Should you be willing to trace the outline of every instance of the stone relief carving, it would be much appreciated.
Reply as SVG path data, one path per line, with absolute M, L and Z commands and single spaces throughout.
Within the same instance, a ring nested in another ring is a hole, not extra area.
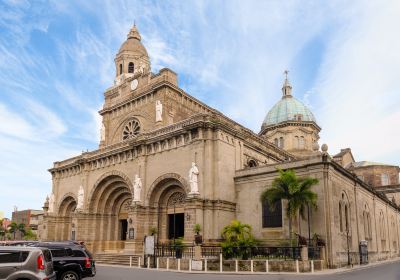
M 195 195 L 199 194 L 198 187 L 198 179 L 199 171 L 197 167 L 195 162 L 192 162 L 192 166 L 190 170 L 189 171 L 189 177 L 190 189 L 190 193 L 188 194 Z
M 136 174 L 134 179 L 133 188 L 133 198 L 132 202 L 141 202 L 141 198 L 142 182 L 140 177 Z
M 84 191 L 83 186 L 80 186 L 78 193 L 78 198 L 76 210 L 80 210 L 83 209 L 84 203 Z
M 161 101 L 157 100 L 156 103 L 156 122 L 158 122 L 162 121 L 162 117 L 163 105 L 162 106 Z
M 54 193 L 51 193 L 49 200 L 49 206 L 48 211 L 49 213 L 53 213 L 54 212 L 55 202 L 55 198 Z

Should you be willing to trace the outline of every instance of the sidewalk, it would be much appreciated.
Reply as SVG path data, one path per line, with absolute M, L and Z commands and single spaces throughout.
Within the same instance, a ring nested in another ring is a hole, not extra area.
M 400 258 L 396 258 L 394 259 L 386 260 L 364 265 L 356 265 L 350 268 L 346 267 L 339 268 L 335 269 L 327 269 L 320 271 L 315 271 L 314 273 L 308 272 L 302 272 L 298 273 L 294 272 L 273 272 L 275 271 L 269 272 L 253 272 L 245 271 L 239 272 L 225 271 L 221 272 L 217 271 L 196 271 L 164 269 L 148 268 L 133 266 L 132 267 L 120 265 L 114 265 L 100 264 L 97 266 L 112 267 L 120 267 L 133 269 L 148 270 L 164 272 L 182 273 L 193 274 L 213 274 L 236 275 L 270 275 L 268 274 L 275 275 L 318 275 L 341 274 L 348 273 L 353 271 L 362 270 L 382 265 L 391 263 L 400 262 Z

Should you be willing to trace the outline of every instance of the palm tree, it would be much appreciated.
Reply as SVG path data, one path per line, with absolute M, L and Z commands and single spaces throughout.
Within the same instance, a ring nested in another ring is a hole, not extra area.
M 15 237 L 17 230 L 18 232 L 18 227 L 17 223 L 13 222 L 12 222 L 9 227 L 10 228 L 9 231 L 11 233 L 13 233 L 13 238 L 15 241 Z
M 25 234 L 26 230 L 25 228 L 25 224 L 21 223 L 17 226 L 19 232 L 21 233 L 21 240 Z
M 4 239 L 1 237 L 5 236 L 6 232 L 4 227 L 3 224 L 3 219 L 0 219 L 0 240 Z
M 298 211 L 303 220 L 306 206 L 310 206 L 317 210 L 317 194 L 311 190 L 311 187 L 319 183 L 318 179 L 309 177 L 299 178 L 293 170 L 279 170 L 279 177 L 275 178 L 272 184 L 272 187 L 263 191 L 260 198 L 262 202 L 267 202 L 270 206 L 272 212 L 275 208 L 276 204 L 283 200 L 287 200 L 286 213 L 289 223 L 289 238 L 292 243 L 292 219 L 297 215 Z

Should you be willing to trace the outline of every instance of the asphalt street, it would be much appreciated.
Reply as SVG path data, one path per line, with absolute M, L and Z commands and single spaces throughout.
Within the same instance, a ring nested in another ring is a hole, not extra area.
M 97 266 L 97 273 L 96 277 L 90 279 L 103 280 L 122 280 L 129 279 L 152 280 L 162 279 L 163 280 L 178 280 L 183 279 L 200 280 L 204 279 L 219 280 L 244 280 L 257 280 L 261 279 L 280 280 L 354 280 L 400 280 L 400 262 L 396 262 L 372 266 L 359 268 L 355 270 L 340 272 L 333 274 L 319 274 L 307 275 L 301 274 L 297 275 L 293 274 L 289 275 L 278 274 L 258 275 L 237 275 L 215 274 L 193 274 L 151 270 L 132 268 L 109 266 Z

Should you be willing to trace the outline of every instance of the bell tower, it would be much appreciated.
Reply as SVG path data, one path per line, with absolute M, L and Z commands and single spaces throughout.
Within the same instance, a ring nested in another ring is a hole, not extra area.
M 135 24 L 130 30 L 127 36 L 127 40 L 122 44 L 114 60 L 116 69 L 116 84 L 125 78 L 132 76 L 137 73 L 144 74 L 150 72 L 150 60 L 147 51 L 141 42 L 141 36 Z

